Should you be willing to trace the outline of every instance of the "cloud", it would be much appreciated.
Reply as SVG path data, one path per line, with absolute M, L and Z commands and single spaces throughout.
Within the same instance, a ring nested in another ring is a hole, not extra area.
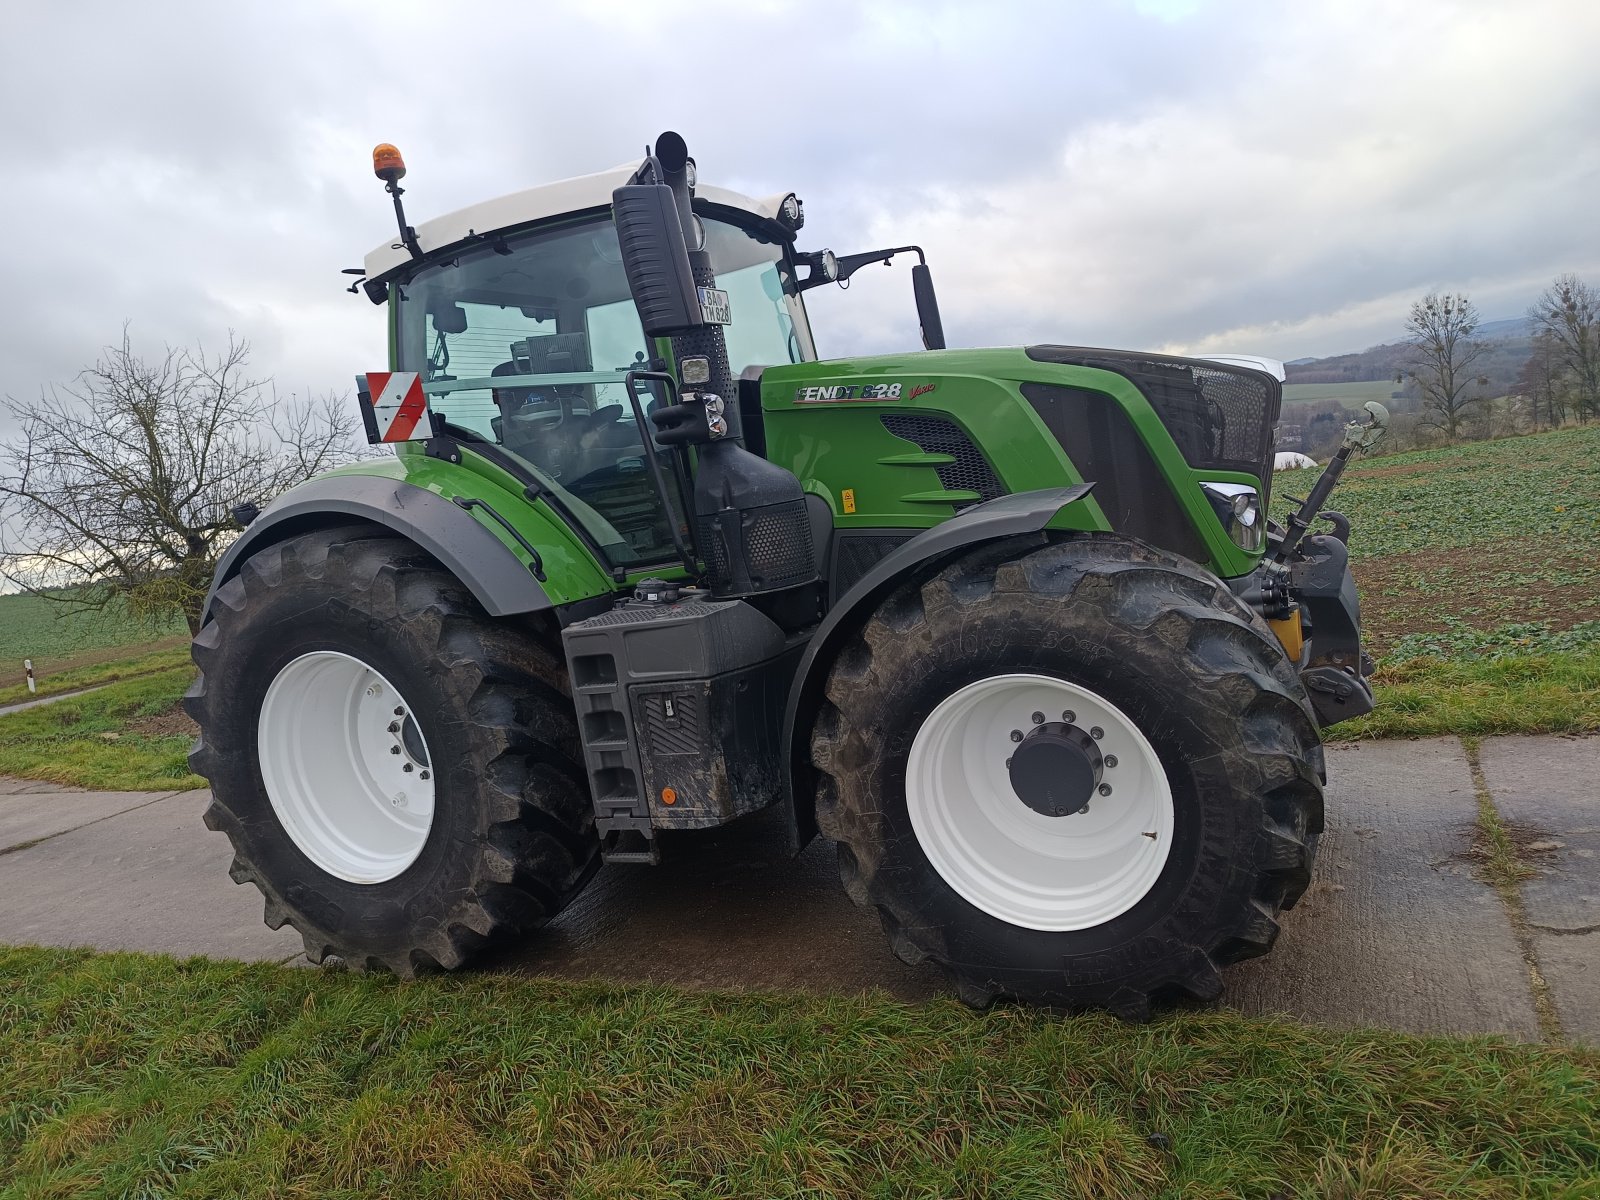
M 1594 112 L 1600 111 L 1600 9 L 1577 2 L 1286 5 L 1148 0 L 1133 4 L 670 3 L 289 3 L 269 6 L 85 3 L 11 11 L 0 93 L 6 286 L 0 293 L 0 393 L 26 397 L 77 372 L 131 318 L 136 342 L 220 343 L 231 328 L 254 342 L 257 368 L 288 390 L 338 390 L 385 358 L 383 317 L 337 274 L 389 233 L 390 211 L 366 159 L 373 142 L 396 141 L 411 164 L 406 201 L 416 221 L 514 189 L 630 160 L 663 127 L 684 131 L 707 179 L 759 195 L 794 189 L 808 201 L 804 245 L 847 251 L 914 241 L 928 247 L 953 343 L 1004 345 L 1049 340 L 1302 354 L 1349 350 L 1395 334 L 1407 299 L 1430 286 L 1467 287 L 1488 316 L 1514 315 L 1557 270 L 1600 275 L 1589 210 L 1600 183 Z M 901 264 L 861 272 L 849 291 L 807 294 L 825 354 L 906 349 L 916 342 L 908 275 Z

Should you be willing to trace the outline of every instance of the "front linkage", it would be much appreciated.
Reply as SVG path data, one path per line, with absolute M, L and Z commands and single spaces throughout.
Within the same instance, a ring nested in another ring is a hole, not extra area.
M 1387 433 L 1389 414 L 1383 405 L 1369 401 L 1364 407 L 1369 419 L 1348 423 L 1340 449 L 1329 462 L 1305 499 L 1299 500 L 1285 527 L 1273 526 L 1269 533 L 1270 552 L 1256 572 L 1244 578 L 1241 595 L 1261 612 L 1278 633 L 1292 659 L 1297 656 L 1302 679 L 1322 728 L 1372 711 L 1375 703 L 1368 679 L 1376 666 L 1360 645 L 1360 605 L 1354 578 L 1348 566 L 1349 519 L 1341 512 L 1323 508 L 1353 454 L 1372 451 Z M 1329 533 L 1308 534 L 1311 524 L 1320 518 L 1333 526 Z

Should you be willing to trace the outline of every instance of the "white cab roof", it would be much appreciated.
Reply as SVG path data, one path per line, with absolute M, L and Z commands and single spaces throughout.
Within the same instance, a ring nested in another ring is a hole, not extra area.
M 638 167 L 633 164 L 519 191 L 452 212 L 415 225 L 418 242 L 424 254 L 462 241 L 473 235 L 500 230 L 566 214 L 610 206 L 614 189 L 625 184 Z M 695 196 L 712 204 L 743 211 L 772 220 L 786 192 L 760 201 L 718 187 L 699 185 Z M 366 278 L 374 279 L 410 261 L 410 254 L 392 236 L 365 257 Z
M 1282 383 L 1286 380 L 1285 364 L 1278 360 L 1252 355 L 1228 354 L 1210 354 L 1202 356 L 1206 360 L 1244 367 L 1265 372 L 1273 376 Z

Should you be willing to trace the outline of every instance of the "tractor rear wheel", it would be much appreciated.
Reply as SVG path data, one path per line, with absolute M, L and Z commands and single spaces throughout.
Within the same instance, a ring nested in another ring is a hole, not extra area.
M 220 590 L 193 649 L 201 673 L 185 703 L 202 730 L 190 764 L 211 782 L 213 797 L 204 820 L 234 843 L 232 877 L 262 890 L 268 925 L 294 924 L 313 962 L 333 954 L 354 965 L 410 975 L 421 969 L 454 968 L 487 944 L 531 930 L 559 912 L 596 871 L 599 851 L 562 662 L 535 640 L 489 620 L 463 586 L 409 542 L 359 529 L 311 532 L 256 552 Z
M 1276 917 L 1305 891 L 1322 820 L 1323 757 L 1314 719 L 1297 676 L 1268 628 L 1216 578 L 1183 559 L 1126 538 L 1094 536 L 1042 544 L 1037 538 L 987 546 L 890 595 L 833 665 L 812 739 L 820 830 L 838 842 L 844 884 L 857 903 L 877 908 L 896 951 L 908 961 L 935 960 L 951 974 L 963 999 L 980 1007 L 998 997 L 1111 1010 L 1131 1019 L 1147 1017 L 1152 1000 L 1220 995 L 1219 965 L 1267 952 L 1278 931 Z

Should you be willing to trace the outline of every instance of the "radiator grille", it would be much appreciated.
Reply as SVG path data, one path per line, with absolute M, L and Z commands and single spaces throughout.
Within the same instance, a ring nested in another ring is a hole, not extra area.
M 956 423 L 944 417 L 922 414 L 888 413 L 880 418 L 889 433 L 913 443 L 926 453 L 950 454 L 956 462 L 938 466 L 936 470 L 944 490 L 976 491 L 983 502 L 1005 494 L 1004 487 L 979 449 Z
M 1155 410 L 1190 466 L 1198 469 L 1236 471 L 1256 475 L 1265 486 L 1270 480 L 1270 461 L 1281 404 L 1281 386 L 1275 378 L 1262 372 L 1197 360 L 1065 346 L 1034 346 L 1026 351 L 1035 360 L 1091 367 L 1121 374 L 1136 386 Z

